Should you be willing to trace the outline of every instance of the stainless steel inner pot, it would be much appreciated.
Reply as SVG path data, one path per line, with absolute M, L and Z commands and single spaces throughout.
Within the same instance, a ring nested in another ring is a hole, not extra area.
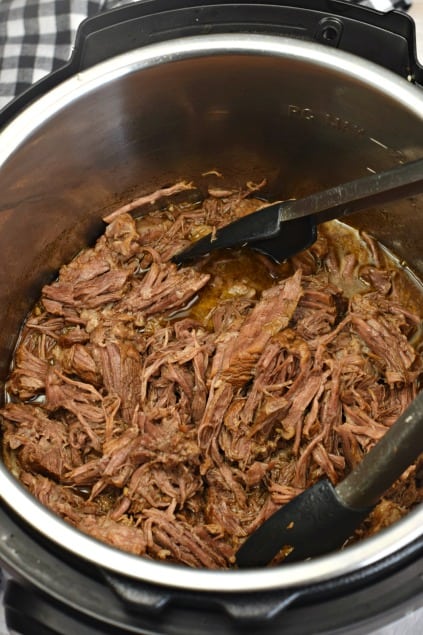
M 2 130 L 0 137 L 0 371 L 4 383 L 21 323 L 45 284 L 54 278 L 60 265 L 66 262 L 100 233 L 102 216 L 120 202 L 182 178 L 196 180 L 207 170 L 218 169 L 230 185 L 268 178 L 267 195 L 282 198 L 302 194 L 423 156 L 423 92 L 410 82 L 360 58 L 316 44 L 281 37 L 257 35 L 216 35 L 186 38 L 148 46 L 120 56 L 78 74 L 36 100 Z M 37 503 L 0 464 L 0 492 L 5 502 L 36 530 L 65 549 L 107 569 L 145 581 L 199 591 L 250 591 L 269 590 L 330 580 L 376 563 L 404 547 L 423 534 L 423 508 L 418 508 L 401 521 L 376 536 L 339 553 L 307 562 L 269 570 L 217 572 L 192 570 L 145 560 L 109 547 L 78 532 Z M 422 278 L 423 197 L 419 197 L 373 213 L 356 215 L 350 224 L 369 231 L 408 264 Z

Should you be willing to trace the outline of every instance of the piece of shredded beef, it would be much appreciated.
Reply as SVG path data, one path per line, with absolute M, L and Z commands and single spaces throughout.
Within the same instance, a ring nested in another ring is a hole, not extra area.
M 420 310 L 398 279 L 406 275 L 395 269 L 371 237 L 363 235 L 363 244 L 351 236 L 339 250 L 333 224 L 323 228 L 315 245 L 278 267 L 260 255 L 244 251 L 216 254 L 191 266 L 178 268 L 169 260 L 179 249 L 241 215 L 257 210 L 264 203 L 252 197 L 260 185 L 250 184 L 243 192 L 213 187 L 203 201 L 193 185 L 183 182 L 139 199 L 109 215 L 106 230 L 92 249 L 87 249 L 61 269 L 57 280 L 43 288 L 41 300 L 25 323 L 7 385 L 9 401 L 1 411 L 3 422 L 3 454 L 8 465 L 35 497 L 74 526 L 96 538 L 130 552 L 163 561 L 183 563 L 193 567 L 227 568 L 233 565 L 235 552 L 246 537 L 277 509 L 323 476 L 337 483 L 383 435 L 418 393 L 423 375 Z M 413 466 L 401 477 L 355 534 L 353 541 L 371 534 L 406 514 L 422 497 L 421 470 Z M 175 192 L 191 194 L 191 203 L 173 203 L 162 209 L 145 210 Z M 144 214 L 135 219 L 128 212 L 138 209 Z

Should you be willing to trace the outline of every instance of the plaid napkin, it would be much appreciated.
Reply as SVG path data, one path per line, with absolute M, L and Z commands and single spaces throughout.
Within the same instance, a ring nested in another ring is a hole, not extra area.
M 0 0 L 0 109 L 4 107 L 11 99 L 46 74 L 62 65 L 70 56 L 71 48 L 78 25 L 84 19 L 92 16 L 101 11 L 125 4 L 129 0 Z M 387 11 L 395 8 L 407 10 L 412 4 L 407 0 L 352 0 L 359 4 L 369 6 L 381 11 Z

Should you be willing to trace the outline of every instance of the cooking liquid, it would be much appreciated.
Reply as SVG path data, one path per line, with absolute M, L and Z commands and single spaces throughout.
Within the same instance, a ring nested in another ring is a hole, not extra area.
M 258 252 L 245 248 L 236 250 L 218 250 L 200 260 L 196 266 L 211 276 L 209 283 L 200 292 L 196 301 L 183 313 L 201 322 L 206 326 L 211 312 L 219 301 L 231 299 L 237 296 L 259 297 L 262 291 L 270 287 L 277 281 L 292 275 L 296 267 L 296 258 L 277 264 Z M 398 302 L 413 313 L 423 317 L 423 283 L 407 265 L 381 244 L 377 243 L 377 255 L 379 262 L 375 262 L 374 256 L 358 230 L 341 221 L 332 221 L 319 225 L 318 229 L 319 237 L 326 239 L 339 263 L 351 256 L 355 257 L 354 276 L 340 276 L 338 269 L 326 270 L 328 281 L 341 289 L 347 299 L 358 293 L 367 293 L 373 290 L 369 283 L 359 274 L 368 266 L 378 266 L 392 273 Z M 419 333 L 414 336 L 413 344 L 416 348 L 421 345 L 423 334 L 423 319 L 420 324 Z
M 209 283 L 200 291 L 196 299 L 181 311 L 163 319 L 164 323 L 167 319 L 175 320 L 188 316 L 200 322 L 207 328 L 211 328 L 211 315 L 218 303 L 238 297 L 242 297 L 253 301 L 258 299 L 263 291 L 271 287 L 276 282 L 292 275 L 299 264 L 295 258 L 278 265 L 261 254 L 245 248 L 236 250 L 225 250 L 217 251 L 199 260 L 194 266 L 211 276 Z M 338 270 L 325 270 L 320 263 L 314 273 L 326 271 L 329 282 L 340 288 L 347 299 L 358 293 L 367 293 L 373 289 L 360 273 L 365 267 L 378 265 L 394 273 L 393 278 L 398 301 L 412 313 L 423 316 L 423 282 L 418 279 L 409 268 L 385 248 L 379 246 L 377 257 L 380 263 L 375 262 L 374 255 L 358 231 L 346 224 L 338 221 L 333 221 L 319 226 L 319 240 L 326 240 L 339 262 L 354 257 L 354 275 L 343 277 Z M 120 492 L 109 489 L 97 496 L 98 506 L 106 513 L 113 507 Z M 18 477 L 19 467 L 16 462 L 16 456 L 9 455 L 4 458 L 9 467 Z M 420 327 L 414 337 L 413 345 L 418 349 L 422 349 L 422 321 Z M 86 499 L 90 492 L 89 488 L 80 486 L 73 488 Z M 299 257 L 307 275 L 307 253 L 303 252 Z M 42 394 L 29 401 L 42 403 L 46 398 Z M 17 401 L 13 395 L 6 394 L 6 401 Z

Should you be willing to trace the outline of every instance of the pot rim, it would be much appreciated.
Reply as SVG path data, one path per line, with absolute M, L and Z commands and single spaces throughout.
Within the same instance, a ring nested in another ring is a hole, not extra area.
M 268 569 L 220 570 L 193 569 L 181 565 L 161 563 L 128 553 L 94 539 L 67 523 L 34 498 L 4 466 L 0 464 L 0 491 L 3 499 L 27 524 L 61 548 L 72 554 L 106 570 L 136 580 L 173 588 L 200 592 L 229 593 L 268 591 L 297 588 L 329 581 L 361 570 L 385 559 L 406 547 L 423 535 L 423 505 L 420 505 L 401 520 L 373 536 L 342 551 L 304 562 L 288 564 Z
M 25 139 L 44 124 L 46 120 L 79 98 L 104 84 L 132 73 L 155 66 L 191 58 L 227 54 L 231 55 L 254 54 L 264 56 L 275 56 L 304 61 L 342 74 L 374 89 L 378 87 L 380 91 L 423 119 L 423 92 L 413 83 L 411 75 L 407 80 L 380 66 L 350 53 L 313 42 L 304 41 L 282 36 L 255 34 L 213 34 L 205 36 L 190 36 L 148 45 L 114 57 L 80 72 L 61 83 L 31 103 L 0 131 L 0 168 Z
M 67 551 L 103 568 L 141 581 L 192 591 L 225 593 L 267 591 L 324 582 L 362 569 L 392 555 L 423 535 L 423 505 L 419 506 L 404 518 L 376 535 L 342 551 L 310 561 L 269 569 L 218 571 L 190 569 L 186 567 L 152 561 L 122 551 L 89 537 L 67 523 L 38 502 L 1 463 L 0 468 L 0 493 L 4 501 L 30 526 Z M 0 132 L 0 168 L 26 139 L 49 118 L 81 97 L 109 82 L 135 72 L 155 66 L 191 58 L 225 54 L 229 55 L 254 54 L 300 60 L 340 73 L 382 92 L 423 119 L 423 95 L 417 87 L 389 71 L 353 55 L 317 44 L 285 37 L 249 34 L 223 34 L 182 38 L 151 45 L 114 57 L 70 78 L 32 103 Z

